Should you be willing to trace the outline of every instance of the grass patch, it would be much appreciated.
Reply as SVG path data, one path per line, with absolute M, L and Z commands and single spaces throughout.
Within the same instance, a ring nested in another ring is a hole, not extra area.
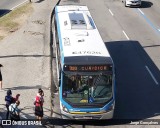
M 33 11 L 33 8 L 31 3 L 28 3 L 24 5 L 20 7 L 19 7 L 12 11 L 0 18 L 0 40 L 1 40 L 10 33 L 10 30 L 16 30 L 21 27 L 21 26 L 27 19 Z M 3 35 L 3 31 L 4 33 L 8 33 L 7 35 L 5 35 L 7 34 Z
M 0 40 L 1 40 L 5 37 L 2 36 L 0 36 Z

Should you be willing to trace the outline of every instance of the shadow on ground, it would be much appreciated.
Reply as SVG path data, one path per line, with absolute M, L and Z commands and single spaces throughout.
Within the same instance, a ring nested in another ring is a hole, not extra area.
M 43 85 L 39 85 L 33 86 L 34 85 L 28 86 L 18 85 L 20 86 L 14 86 L 10 88 L 6 88 L 4 89 L 5 91 L 9 89 L 14 90 L 21 90 L 34 89 L 43 88 L 41 89 L 45 90 L 43 89 L 48 90 L 48 88 L 41 86 Z
M 140 9 L 141 8 L 149 8 L 154 5 L 153 4 L 153 3 L 149 1 L 142 1 Z
M 116 41 L 114 42 L 109 42 L 105 43 L 112 57 L 115 64 L 116 70 L 116 99 L 115 114 L 114 118 L 117 119 L 144 119 L 154 117 L 158 115 L 160 115 L 160 92 L 160 85 L 159 87 L 160 79 L 160 72 L 159 70 L 150 57 L 145 51 L 144 48 L 146 48 L 146 47 L 142 47 L 138 41 Z M 158 46 L 153 45 L 153 47 L 152 46 L 147 46 L 147 49 L 148 48 L 152 47 L 153 48 Z M 151 72 L 156 80 L 155 82 L 150 73 Z
M 34 3 L 40 3 L 46 0 L 39 0 Z
M 0 18 L 10 12 L 11 10 L 4 9 L 0 9 Z
M 33 58 L 36 57 L 50 57 L 50 55 L 8 55 L 6 56 L 0 56 L 0 58 L 10 58 L 23 57 L 27 57 L 25 58 L 30 57 L 32 58 L 33 56 Z

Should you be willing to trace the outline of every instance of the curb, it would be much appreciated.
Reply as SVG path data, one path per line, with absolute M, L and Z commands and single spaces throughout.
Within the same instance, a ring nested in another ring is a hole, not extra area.
M 15 10 L 16 8 L 21 6 L 26 3 L 30 3 L 26 1 L 29 1 L 27 0 L 23 2 L 12 8 L 11 9 L 11 10 Z

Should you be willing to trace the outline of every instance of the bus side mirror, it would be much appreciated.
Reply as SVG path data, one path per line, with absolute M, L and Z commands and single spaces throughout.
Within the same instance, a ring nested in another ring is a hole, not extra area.
M 59 86 L 60 88 L 61 81 L 60 77 L 58 80 Z

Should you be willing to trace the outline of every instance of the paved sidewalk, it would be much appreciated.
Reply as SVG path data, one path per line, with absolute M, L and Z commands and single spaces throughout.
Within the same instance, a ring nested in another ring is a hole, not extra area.
M 51 13 L 58 0 L 32 0 L 32 4 L 34 11 L 32 15 L 28 19 L 24 26 L 14 33 L 0 42 L 0 62 L 4 67 L 2 68 L 3 82 L 3 89 L 0 93 L 0 115 L 4 120 L 6 111 L 4 98 L 6 94 L 6 89 L 11 89 L 14 96 L 19 93 L 20 95 L 20 102 L 21 102 L 19 107 L 24 109 L 21 114 L 22 119 L 35 119 L 34 112 L 34 107 L 33 102 L 39 88 L 41 87 L 44 91 L 45 96 L 44 97 L 45 102 L 44 105 L 44 118 L 46 119 L 51 116 L 51 95 L 50 91 L 51 83 L 51 65 L 50 61 L 51 57 L 50 48 L 50 19 Z

